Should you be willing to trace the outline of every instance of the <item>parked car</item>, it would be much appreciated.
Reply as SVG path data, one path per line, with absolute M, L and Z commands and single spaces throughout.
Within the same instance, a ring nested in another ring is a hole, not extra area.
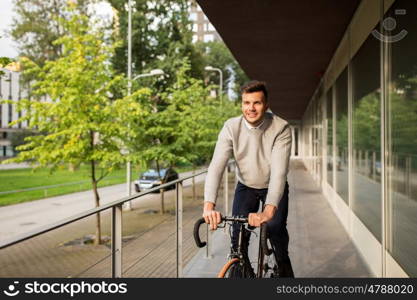
M 136 192 L 144 191 L 144 190 L 153 188 L 162 184 L 175 180 L 179 178 L 178 173 L 174 169 L 170 168 L 160 169 L 160 176 L 158 176 L 158 172 L 154 169 L 150 169 L 140 174 L 139 179 L 134 182 Z M 169 185 L 168 189 L 175 189 L 175 184 L 174 184 L 170 186 Z

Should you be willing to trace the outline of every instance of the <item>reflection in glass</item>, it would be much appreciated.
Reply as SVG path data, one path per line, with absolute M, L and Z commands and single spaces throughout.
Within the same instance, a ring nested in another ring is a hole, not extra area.
M 417 127 L 417 20 L 414 15 L 417 10 L 417 1 L 397 1 L 387 14 L 396 20 L 398 29 L 406 29 L 408 33 L 406 37 L 399 41 L 391 44 L 391 59 L 392 69 L 388 103 L 389 125 L 389 153 L 388 194 L 389 200 L 387 209 L 388 213 L 387 223 L 391 225 L 388 228 L 388 250 L 410 277 L 417 277 L 417 259 L 415 254 L 417 249 Z M 395 15 L 395 9 L 403 9 L 408 13 L 400 16 Z
M 347 204 L 348 202 L 348 92 L 347 69 L 345 69 L 338 78 L 335 85 L 336 101 L 336 142 L 336 153 L 335 151 L 336 159 L 336 191 Z
M 355 213 L 364 224 L 375 236 L 381 242 L 381 186 L 378 173 L 378 165 L 380 165 L 380 106 L 380 58 L 378 54 L 380 51 L 379 41 L 371 35 L 364 43 L 358 52 L 352 60 L 353 108 L 353 121 L 352 125 L 353 133 L 353 151 L 352 155 L 353 163 L 353 199 L 352 208 Z
M 326 96 L 326 110 L 327 116 L 326 120 L 327 130 L 327 180 L 330 186 L 333 186 L 333 109 L 332 92 L 332 88 L 330 88 L 327 93 Z
M 323 123 L 322 116 L 322 111 L 321 106 L 322 108 L 321 102 L 319 97 L 318 97 L 315 102 L 316 102 L 316 107 L 315 112 L 316 110 L 316 115 L 315 119 L 316 121 L 315 125 L 316 129 L 317 144 L 317 161 L 316 159 L 317 165 L 317 173 L 321 181 L 323 175 L 322 166 L 322 121 Z

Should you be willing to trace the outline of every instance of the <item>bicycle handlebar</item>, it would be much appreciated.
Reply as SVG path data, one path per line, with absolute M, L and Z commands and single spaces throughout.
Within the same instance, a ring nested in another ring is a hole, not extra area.
M 207 242 L 202 242 L 199 235 L 199 229 L 201 225 L 201 224 L 205 223 L 205 218 L 201 218 L 196 221 L 196 222 L 194 226 L 193 236 L 196 243 L 197 247 L 201 248 L 205 246 L 206 246 Z M 248 218 L 232 216 L 222 216 L 221 219 L 222 222 L 233 222 L 244 223 L 248 223 Z
M 203 218 L 201 218 L 197 220 L 194 226 L 194 231 L 193 233 L 194 239 L 196 243 L 197 247 L 201 248 L 205 246 L 206 246 L 207 243 L 205 242 L 201 242 L 201 240 L 199 234 L 199 229 L 201 225 L 201 224 L 205 223 L 205 219 Z
M 199 235 L 199 229 L 201 225 L 201 224 L 205 223 L 205 218 L 201 218 L 196 221 L 196 222 L 194 226 L 193 236 L 196 243 L 197 247 L 201 248 L 207 245 L 207 242 L 202 242 Z M 261 246 L 263 251 L 266 255 L 270 255 L 272 253 L 272 249 L 269 249 L 267 245 L 267 227 L 266 229 L 267 224 L 263 223 L 262 225 L 261 223 Z M 244 223 L 248 223 L 248 218 L 243 217 L 231 216 L 225 216 L 221 218 L 222 222 L 231 222 Z

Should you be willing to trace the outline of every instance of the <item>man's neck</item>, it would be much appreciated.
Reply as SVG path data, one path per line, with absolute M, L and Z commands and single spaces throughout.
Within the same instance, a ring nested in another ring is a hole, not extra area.
M 260 127 L 263 123 L 264 121 L 264 117 L 258 121 L 254 124 L 247 121 L 245 117 L 244 120 L 247 127 L 251 129 Z

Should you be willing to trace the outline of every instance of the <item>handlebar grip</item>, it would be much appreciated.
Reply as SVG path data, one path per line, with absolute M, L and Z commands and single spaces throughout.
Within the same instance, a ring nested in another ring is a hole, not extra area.
M 201 218 L 197 220 L 194 226 L 194 231 L 193 233 L 194 239 L 196 243 L 197 247 L 201 248 L 205 246 L 206 246 L 207 243 L 206 242 L 202 242 L 199 235 L 199 229 L 201 225 L 201 224 L 205 223 L 205 219 L 203 218 Z
M 262 251 L 264 252 L 264 254 L 268 256 L 272 254 L 272 249 L 269 249 L 267 243 L 267 224 L 262 222 L 260 232 L 261 230 L 261 235 L 260 235 Z

